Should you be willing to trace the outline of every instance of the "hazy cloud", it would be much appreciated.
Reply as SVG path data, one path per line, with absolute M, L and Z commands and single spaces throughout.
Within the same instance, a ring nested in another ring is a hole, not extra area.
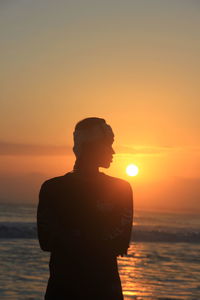
M 29 156 L 36 155 L 34 156 L 51 155 L 67 155 L 72 154 L 72 150 L 70 146 L 66 145 L 67 146 L 46 145 L 26 144 L 22 144 L 7 142 L 0 141 L 0 155 L 16 155 Z
M 143 155 L 150 155 L 159 154 L 171 151 L 177 149 L 179 149 L 178 148 L 167 146 L 160 147 L 158 146 L 135 146 L 135 147 L 120 145 L 122 146 L 115 147 L 117 148 L 117 152 L 122 153 L 130 154 Z

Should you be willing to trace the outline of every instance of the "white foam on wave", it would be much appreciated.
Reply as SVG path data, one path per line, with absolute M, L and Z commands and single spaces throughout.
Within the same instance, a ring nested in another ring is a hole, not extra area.
M 181 242 L 196 243 L 200 243 L 200 229 L 186 230 L 182 230 L 175 228 L 168 227 L 164 228 L 159 227 L 139 226 L 134 226 L 132 232 L 132 241 L 145 242 Z M 36 239 L 37 237 L 37 228 L 35 222 L 0 222 L 0 238 L 9 238 Z

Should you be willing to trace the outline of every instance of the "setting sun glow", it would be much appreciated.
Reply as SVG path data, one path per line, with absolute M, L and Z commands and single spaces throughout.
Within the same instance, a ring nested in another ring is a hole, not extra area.
M 126 171 L 127 175 L 132 176 L 136 176 L 138 174 L 139 170 L 137 166 L 133 164 L 131 164 L 127 166 Z

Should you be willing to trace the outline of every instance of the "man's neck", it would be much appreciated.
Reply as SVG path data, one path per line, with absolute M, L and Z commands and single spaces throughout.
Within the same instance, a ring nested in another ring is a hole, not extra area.
M 82 173 L 90 175 L 94 175 L 99 173 L 99 168 L 98 166 L 94 164 L 88 163 L 86 164 L 85 162 L 84 164 L 82 163 L 79 164 L 75 163 L 74 168 L 74 172 Z

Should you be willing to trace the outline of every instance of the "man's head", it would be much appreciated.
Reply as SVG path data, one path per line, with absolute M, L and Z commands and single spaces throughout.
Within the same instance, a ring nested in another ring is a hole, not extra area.
M 73 134 L 74 136 L 74 145 L 73 150 L 75 154 L 77 159 L 85 160 L 85 162 L 95 164 L 99 167 L 109 168 L 112 158 L 112 157 L 115 152 L 112 147 L 114 140 L 114 135 L 111 127 L 107 124 L 105 120 L 101 118 L 91 117 L 93 118 L 87 118 L 82 120 L 76 124 L 75 129 Z

